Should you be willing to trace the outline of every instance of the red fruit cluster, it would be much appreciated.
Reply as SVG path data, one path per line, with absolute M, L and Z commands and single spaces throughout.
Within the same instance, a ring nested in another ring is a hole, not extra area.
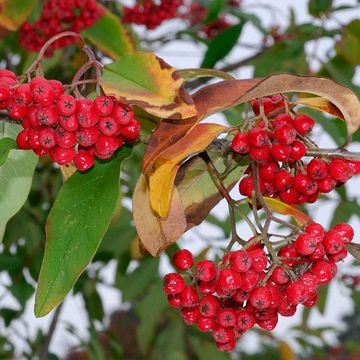
M 217 36 L 219 33 L 233 25 L 229 20 L 225 13 L 218 18 L 209 24 L 200 29 L 199 32 L 204 35 L 208 38 L 211 39 Z
M 194 260 L 190 250 L 180 250 L 173 255 L 173 265 L 186 274 L 171 273 L 164 276 L 164 290 L 168 297 L 169 304 L 175 308 L 181 308 L 181 316 L 187 325 L 197 325 L 200 331 L 211 332 L 218 348 L 223 351 L 233 351 L 236 340 L 256 324 L 267 331 L 273 330 L 277 324 L 279 315 L 289 317 L 294 315 L 299 304 L 309 307 L 315 306 L 317 299 L 317 288 L 330 282 L 338 272 L 336 262 L 345 259 L 347 252 L 344 246 L 353 239 L 354 231 L 348 224 L 342 223 L 327 232 L 319 223 L 311 223 L 288 245 L 281 247 L 277 252 L 286 269 L 291 269 L 291 273 L 280 266 L 269 265 L 268 256 L 259 241 L 245 250 L 232 251 L 224 255 L 220 264 L 207 260 L 200 260 L 193 269 Z
M 337 159 L 322 159 L 314 158 L 306 164 L 303 162 L 308 147 L 303 140 L 311 130 L 316 122 L 310 117 L 301 113 L 294 116 L 283 112 L 285 99 L 280 94 L 269 98 L 262 98 L 265 116 L 275 111 L 281 112 L 266 123 L 258 116 L 259 121 L 247 130 L 237 133 L 232 142 L 233 151 L 240 154 L 249 154 L 250 158 L 257 161 L 259 165 L 260 190 L 264 196 L 280 198 L 284 203 L 293 204 L 312 203 L 316 201 L 320 193 L 327 193 L 346 182 L 354 175 L 360 173 L 360 162 Z M 250 167 L 247 172 L 247 176 L 240 181 L 240 193 L 251 198 L 254 187 L 252 173 Z M 255 100 L 252 104 L 255 115 L 259 115 L 260 110 L 260 100 Z
M 96 0 L 49 0 L 44 3 L 39 19 L 32 24 L 28 22 L 24 23 L 20 30 L 20 43 L 27 51 L 39 51 L 46 41 L 55 35 L 64 31 L 72 31 L 78 33 L 94 24 L 99 17 L 103 16 L 104 12 L 102 7 L 100 7 Z M 76 41 L 76 39 L 67 37 L 58 40 L 47 49 L 46 56 L 50 57 L 55 49 L 64 47 Z
M 51 159 L 60 165 L 64 165 L 73 161 L 75 165 L 80 171 L 85 171 L 94 165 L 94 156 L 103 159 L 110 158 L 124 143 L 130 143 L 136 140 L 139 134 L 140 124 L 134 117 L 132 106 L 124 105 L 107 96 L 99 96 L 94 100 L 82 98 L 76 99 L 71 95 L 66 93 L 63 84 L 56 80 L 48 80 L 40 77 L 34 78 L 28 83 L 20 84 L 14 73 L 7 70 L 0 70 L 0 110 L 7 110 L 9 118 L 21 120 L 24 130 L 18 134 L 17 143 L 20 149 L 32 149 L 37 155 L 42 156 L 49 154 Z
M 183 4 L 183 0 L 174 0 L 170 1 L 166 0 L 162 0 L 158 3 L 152 0 L 145 0 L 140 3 L 142 4 L 137 4 L 132 7 L 124 6 L 123 10 L 124 14 L 124 22 L 129 23 L 133 23 L 139 25 L 145 25 L 149 29 L 154 29 L 161 25 L 164 21 L 172 19 L 178 16 L 179 7 Z

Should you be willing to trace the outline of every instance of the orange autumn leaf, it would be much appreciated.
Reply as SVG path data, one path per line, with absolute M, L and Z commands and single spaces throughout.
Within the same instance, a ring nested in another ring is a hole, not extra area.
M 292 216 L 300 226 L 302 226 L 308 224 L 312 222 L 311 218 L 306 214 L 292 206 L 285 203 L 278 199 L 273 198 L 265 197 L 266 202 L 267 202 L 271 209 L 280 214 Z
M 295 102 L 294 105 L 301 105 L 305 106 L 328 113 L 329 114 L 337 117 L 344 120 L 344 117 L 340 110 L 328 100 L 322 97 L 312 97 L 308 98 L 302 98 Z
M 224 126 L 215 124 L 199 124 L 190 131 L 186 136 L 181 139 L 174 145 L 170 148 L 162 153 L 160 157 L 156 160 L 148 174 L 149 179 L 150 197 L 150 203 L 152 208 L 160 217 L 164 218 L 168 215 L 170 207 L 170 202 L 174 186 L 175 177 L 179 167 L 179 163 L 190 156 L 196 154 L 205 150 L 209 145 L 220 133 L 226 129 Z

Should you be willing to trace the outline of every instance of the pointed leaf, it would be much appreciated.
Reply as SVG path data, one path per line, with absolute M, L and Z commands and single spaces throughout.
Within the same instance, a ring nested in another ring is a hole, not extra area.
M 103 16 L 99 18 L 93 26 L 87 29 L 82 32 L 85 38 L 93 44 L 105 54 L 116 60 L 126 53 L 133 52 L 135 51 L 135 46 L 131 37 L 128 31 L 122 24 L 119 17 L 108 10 L 104 7 L 102 7 L 104 12 Z
M 329 101 L 327 99 L 320 97 L 312 97 L 310 98 L 302 98 L 294 103 L 294 105 L 302 105 L 318 110 L 322 111 L 337 117 L 341 119 L 344 119 L 343 115 L 339 109 Z
M 130 147 L 123 147 L 116 158 L 104 163 L 98 163 L 87 173 L 76 173 L 69 178 L 62 187 L 50 212 L 46 226 L 47 242 L 43 261 L 39 277 L 35 303 L 35 315 L 39 317 L 44 316 L 62 301 L 93 257 L 110 223 L 118 201 L 119 189 L 119 175 L 122 161 L 130 155 L 131 151 Z
M 343 35 L 341 40 L 337 43 L 336 48 L 337 53 L 347 60 L 350 64 L 355 65 L 360 65 L 360 20 L 356 19 L 347 25 L 343 29 Z
M 151 53 L 138 52 L 123 55 L 120 59 L 113 63 L 105 66 L 101 80 L 101 84 L 104 91 L 107 95 L 112 95 L 125 102 L 137 105 L 153 115 L 165 118 L 172 118 L 176 119 L 189 118 L 197 114 L 191 98 L 183 88 L 184 80 L 177 74 L 175 70 L 162 60 Z
M 29 194 L 32 182 L 33 175 L 37 164 L 38 158 L 32 151 L 15 150 L 11 150 L 5 162 L 0 168 L 0 187 L 1 191 L 0 202 L 0 242 L 1 242 L 4 234 L 7 222 L 19 211 L 25 202 Z M 15 139 L 18 133 L 22 128 L 17 125 L 5 123 L 5 124 L 0 125 L 0 138 L 8 138 Z M 1 125 L 3 129 L 1 132 Z
M 183 138 L 170 148 L 161 154 L 161 156 L 155 161 L 153 166 L 149 175 L 150 203 L 153 210 L 162 218 L 166 217 L 169 211 L 171 197 L 174 184 L 174 180 L 179 167 L 178 164 L 189 156 L 200 152 L 206 149 L 209 144 L 223 131 L 225 130 L 225 127 L 217 124 L 200 124 L 195 127 Z
M 6 138 L 2 138 L 0 141 L 0 166 L 4 164 L 6 161 L 9 154 L 11 150 L 16 149 L 17 149 L 17 144 L 15 140 L 11 138 L 7 137 Z
M 346 247 L 350 254 L 356 259 L 360 261 L 360 244 L 354 243 L 349 243 L 351 244 L 347 244 Z
M 205 54 L 204 59 L 201 65 L 202 68 L 211 68 L 215 66 L 217 62 L 221 60 L 227 56 L 234 47 L 238 40 L 243 29 L 244 23 L 240 23 L 222 31 L 209 43 L 208 48 Z
M 158 256 L 164 249 L 178 240 L 185 231 L 186 227 L 186 221 L 184 211 L 177 190 L 175 189 L 172 196 L 169 213 L 166 218 L 162 219 L 151 210 L 148 184 L 145 176 L 141 174 L 136 186 L 133 197 L 133 208 L 134 222 L 140 239 L 142 244 L 149 253 L 154 256 Z
M 285 203 L 278 199 L 265 197 L 266 202 L 267 202 L 271 209 L 280 214 L 292 216 L 300 226 L 302 226 L 308 224 L 312 222 L 312 220 L 309 216 L 292 206 Z
M 347 124 L 348 135 L 352 135 L 357 130 L 360 124 L 360 119 L 358 115 L 360 112 L 360 101 L 354 92 L 350 89 L 332 80 L 318 77 L 308 76 L 300 76 L 285 74 L 276 74 L 263 79 L 223 81 L 218 83 L 207 86 L 196 93 L 193 96 L 198 112 L 199 119 L 241 103 L 247 102 L 255 98 L 281 93 L 292 92 L 300 92 L 314 94 L 327 99 L 340 110 Z
M 37 0 L 0 0 L 0 26 L 5 28 L 11 31 L 17 31 L 20 27 L 26 20 L 33 10 L 36 4 L 37 4 Z

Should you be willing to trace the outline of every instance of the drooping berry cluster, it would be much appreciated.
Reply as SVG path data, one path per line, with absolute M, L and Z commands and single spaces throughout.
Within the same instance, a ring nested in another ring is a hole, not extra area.
M 137 4 L 132 7 L 124 6 L 123 10 L 124 14 L 124 21 L 127 23 L 132 23 L 140 25 L 145 25 L 149 29 L 155 29 L 165 21 L 178 17 L 179 13 L 178 12 L 181 5 L 183 5 L 183 0 L 174 0 L 170 1 L 166 0 L 162 0 L 158 3 L 152 0 L 145 0 L 138 4 Z
M 134 117 L 134 113 L 132 107 L 121 103 L 107 96 L 99 96 L 94 100 L 83 98 L 75 99 L 72 95 L 65 93 L 65 89 L 62 83 L 56 80 L 49 80 L 40 77 L 34 78 L 28 83 L 19 84 L 15 74 L 7 70 L 0 70 L 0 110 L 7 110 L 10 118 L 20 120 L 24 130 L 18 134 L 17 143 L 20 149 L 31 149 L 39 156 L 49 155 L 52 160 L 60 165 L 64 165 L 73 161 L 75 165 L 80 171 L 84 171 L 93 166 L 95 156 L 101 159 L 110 158 L 124 143 L 130 143 L 136 140 L 139 134 L 140 124 Z
M 79 33 L 84 29 L 91 27 L 99 17 L 103 16 L 104 12 L 102 7 L 100 7 L 96 0 L 49 0 L 44 3 L 39 19 L 32 24 L 28 22 L 24 23 L 20 30 L 20 43 L 27 51 L 39 51 L 44 44 L 53 36 L 63 31 L 71 31 Z M 50 57 L 55 49 L 65 47 L 77 40 L 75 38 L 65 37 L 48 47 L 45 55 Z
M 292 115 L 284 112 L 285 100 L 280 94 L 270 98 L 266 97 L 262 99 L 265 116 L 269 115 L 269 119 L 264 119 L 260 114 L 260 100 L 255 100 L 252 104 L 255 115 L 254 122 L 250 122 L 248 127 L 235 135 L 232 144 L 233 151 L 240 154 L 248 154 L 252 160 L 256 160 L 259 164 L 259 182 L 260 190 L 264 196 L 273 197 L 279 197 L 284 203 L 293 204 L 312 203 L 316 201 L 320 193 L 327 193 L 346 182 L 354 175 L 360 173 L 360 162 L 338 159 L 313 158 L 305 164 L 304 160 L 310 141 L 306 137 L 316 123 L 312 118 L 304 114 Z M 240 193 L 251 198 L 254 189 L 252 172 L 249 168 L 248 175 L 240 181 Z M 273 112 L 281 112 L 274 116 L 270 117 Z
M 200 260 L 193 270 L 194 262 L 193 256 L 189 250 L 178 250 L 173 257 L 173 265 L 185 274 L 173 273 L 167 274 L 164 278 L 164 290 L 168 297 L 169 304 L 175 308 L 181 308 L 181 316 L 187 325 L 197 324 L 199 331 L 211 332 L 218 348 L 223 351 L 233 351 L 237 339 L 256 324 L 268 331 L 273 330 L 277 324 L 279 315 L 289 317 L 294 315 L 299 304 L 309 307 L 315 306 L 318 297 L 316 288 L 330 282 L 338 272 L 336 262 L 343 260 L 348 255 L 344 245 L 352 241 L 354 234 L 353 229 L 347 224 L 341 223 L 326 232 L 320 224 L 313 222 L 291 240 L 289 244 L 277 250 L 277 264 L 268 255 L 262 245 L 261 238 L 246 249 L 227 252 L 219 264 L 208 260 Z

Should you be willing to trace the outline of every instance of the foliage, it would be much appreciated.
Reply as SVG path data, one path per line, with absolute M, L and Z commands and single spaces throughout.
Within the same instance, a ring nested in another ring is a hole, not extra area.
M 186 14 L 157 37 L 145 36 L 139 27 L 123 23 L 122 3 L 102 1 L 106 13 L 94 25 L 81 32 L 100 61 L 106 64 L 100 81 L 103 91 L 125 103 L 134 105 L 137 117 L 141 122 L 141 143 L 122 148 L 110 162 L 98 162 L 93 169 L 84 174 L 54 167 L 49 159 L 17 149 L 14 139 L 20 128 L 12 123 L 0 123 L 0 237 L 3 241 L 0 257 L 0 271 L 10 279 L 3 287 L 17 301 L 15 306 L 6 305 L 0 309 L 3 329 L 0 339 L 0 358 L 14 357 L 50 359 L 65 358 L 68 350 L 49 354 L 45 339 L 51 340 L 53 333 L 38 329 L 35 335 L 22 338 L 28 346 L 17 350 L 13 336 L 17 331 L 17 320 L 26 321 L 25 311 L 36 294 L 35 315 L 43 316 L 60 303 L 71 290 L 83 299 L 88 319 L 90 338 L 79 338 L 80 351 L 95 359 L 230 359 L 229 355 L 216 352 L 210 336 L 185 326 L 169 308 L 161 291 L 159 268 L 178 248 L 176 242 L 186 231 L 203 222 L 222 235 L 220 239 L 200 233 L 199 237 L 205 238 L 205 249 L 198 258 L 221 253 L 230 237 L 230 218 L 211 211 L 222 198 L 199 154 L 206 149 L 218 172 L 226 174 L 223 181 L 229 192 L 247 168 L 248 158 L 240 160 L 228 152 L 221 141 L 215 140 L 226 128 L 220 125 L 199 123 L 211 114 L 222 113 L 230 125 L 238 126 L 247 102 L 255 98 L 281 92 L 314 94 L 316 98 L 301 94 L 294 102 L 302 111 L 312 115 L 326 134 L 338 145 L 343 145 L 352 134 L 354 142 L 360 142 L 358 88 L 353 78 L 360 58 L 359 20 L 329 25 L 327 20 L 337 19 L 346 9 L 359 12 L 359 4 L 336 7 L 333 1 L 307 1 L 312 22 L 300 23 L 292 11 L 284 27 L 265 26 L 256 11 L 245 5 L 232 5 L 230 1 L 200 1 L 207 11 L 206 16 L 195 22 Z M 0 66 L 22 75 L 37 56 L 18 45 L 18 30 L 25 20 L 38 19 L 42 1 L 0 1 Z M 77 46 L 71 45 L 56 51 L 53 57 L 42 61 L 45 75 L 68 84 L 84 60 Z M 178 40 L 193 44 L 202 51 L 201 66 L 214 69 L 175 69 L 157 56 L 157 52 Z M 306 355 L 317 359 L 330 350 L 314 344 L 325 344 L 323 334 L 329 327 L 313 327 L 309 320 L 313 310 L 305 310 L 299 325 L 290 331 Z M 340 188 L 335 196 L 323 195 L 321 206 L 334 205 L 330 220 L 331 224 L 350 220 L 352 215 L 358 215 L 360 205 L 357 197 Z M 295 358 L 294 350 L 275 336 L 269 337 L 257 331 L 264 347 L 253 356 L 238 348 L 239 356 L 245 360 L 267 355 L 286 360 Z M 300 223 L 305 223 L 314 209 L 308 204 L 299 210 L 269 198 L 269 206 L 279 213 L 292 216 Z M 126 305 L 109 316 L 104 309 L 101 289 L 103 285 L 112 287 Z M 233 61 L 236 49 L 250 45 L 243 42 L 244 31 L 251 24 L 261 36 L 261 43 L 251 43 L 251 56 Z M 306 54 L 303 50 L 325 39 L 330 40 L 335 48 L 319 60 L 317 50 Z M 206 30 L 224 16 L 231 19 L 227 27 L 219 30 L 213 37 L 204 36 Z M 231 81 L 243 66 L 252 66 L 254 79 Z M 345 332 L 339 336 L 348 353 L 360 351 Z M 320 292 L 319 311 L 325 313 L 331 287 Z M 357 307 L 360 302 L 356 286 L 347 289 Z M 103 278 L 109 264 L 115 264 L 116 270 L 113 278 Z M 88 95 L 97 90 L 94 83 L 82 89 Z M 227 79 L 206 87 L 213 76 Z M 77 334 L 76 328 L 62 326 L 62 332 Z M 271 14 L 277 9 L 270 3 L 263 9 Z M 350 333 L 357 323 L 348 318 L 347 323 Z M 359 249 L 349 247 L 349 251 L 359 259 Z M 96 77 L 95 69 L 88 69 L 89 78 Z M 163 254 L 160 260 L 149 255 L 145 249 L 152 255 Z M 314 61 L 320 62 L 318 68 L 313 67 Z M 320 81 L 317 75 L 328 78 Z M 68 179 L 63 185 L 62 176 Z

